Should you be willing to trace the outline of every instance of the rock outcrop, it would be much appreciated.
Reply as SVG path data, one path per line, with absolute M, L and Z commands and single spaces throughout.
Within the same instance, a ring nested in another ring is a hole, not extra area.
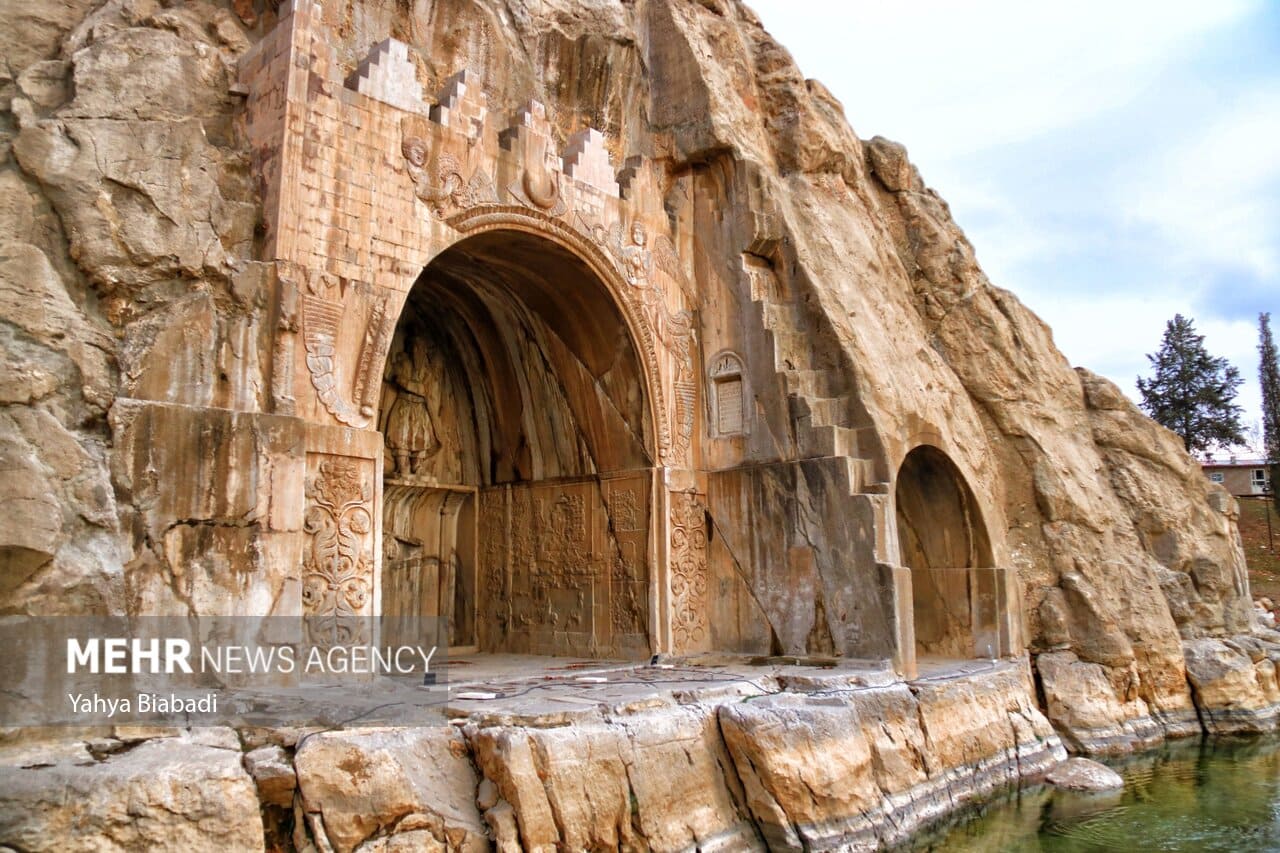
M 264 839 L 257 792 L 241 761 L 240 744 L 232 731 L 214 729 L 193 736 L 152 738 L 139 742 L 117 742 L 101 761 L 90 752 L 97 744 L 78 744 L 78 753 L 56 747 L 9 750 L 0 753 L 0 844 L 16 850 L 41 851 L 67 850 L 68 844 L 99 851 L 263 850 Z
M 1060 788 L 1068 790 L 1095 792 L 1112 790 L 1123 787 L 1125 781 L 1117 772 L 1098 762 L 1079 757 L 1069 759 L 1056 767 L 1046 775 L 1046 781 Z
M 209 729 L 186 731 L 116 729 L 114 736 L 65 734 L 55 740 L 0 747 L 0 845 L 23 850 L 64 850 L 69 838 L 83 849 L 371 851 L 510 851 L 559 849 L 744 850 L 877 849 L 998 788 L 1037 779 L 1066 756 L 1060 741 L 1031 698 L 1025 666 L 997 662 L 973 674 L 906 685 L 886 679 L 868 685 L 836 675 L 806 678 L 807 690 L 784 689 L 784 679 L 764 674 L 693 690 L 660 690 L 624 706 L 574 701 L 575 710 L 510 715 L 476 712 L 444 725 L 306 732 Z

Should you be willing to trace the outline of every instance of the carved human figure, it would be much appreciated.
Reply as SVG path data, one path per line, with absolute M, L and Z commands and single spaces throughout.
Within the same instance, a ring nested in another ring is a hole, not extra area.
M 385 440 L 395 462 L 391 475 L 402 477 L 422 473 L 425 461 L 436 454 L 441 447 L 431 418 L 429 400 L 434 389 L 432 379 L 432 352 L 426 341 L 415 337 L 406 350 L 397 353 L 393 359 L 389 380 L 395 391 L 396 395 L 388 416 L 385 434 Z
M 633 286 L 640 287 L 647 284 L 651 257 L 647 247 L 647 234 L 643 225 L 638 221 L 632 224 L 630 244 L 624 246 L 621 251 L 626 276 L 629 283 Z

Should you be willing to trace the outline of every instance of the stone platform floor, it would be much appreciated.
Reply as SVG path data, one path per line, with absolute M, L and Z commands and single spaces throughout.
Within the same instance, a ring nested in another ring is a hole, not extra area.
M 781 693 L 838 697 L 904 682 L 885 661 L 830 658 L 761 657 L 721 654 L 637 661 L 472 653 L 435 661 L 430 668 L 436 682 L 424 685 L 422 673 L 357 680 L 309 682 L 302 686 L 227 686 L 214 689 L 220 695 L 216 714 L 182 712 L 148 717 L 102 717 L 84 720 L 85 726 L 63 727 L 63 733 L 108 727 L 229 727 L 237 730 L 287 728 L 312 731 L 376 726 L 427 726 L 448 724 L 557 726 L 594 717 L 695 704 L 712 705 Z M 1026 667 L 1022 660 L 997 661 L 924 659 L 918 677 L 907 684 L 925 684 Z
M 872 687 L 882 687 L 902 680 L 885 661 L 828 658 L 758 657 L 712 654 L 681 658 L 662 658 L 652 663 L 504 654 L 476 654 L 452 658 L 441 669 L 446 693 L 439 707 L 447 718 L 478 717 L 483 724 L 553 724 L 557 718 L 568 723 L 577 713 L 635 710 L 649 706 L 788 692 L 811 694 L 839 694 Z M 963 678 L 982 672 L 1020 667 L 1020 661 L 923 659 L 917 681 L 930 682 Z
M 240 690 L 234 695 L 235 718 L 219 721 L 234 727 L 286 725 L 325 728 L 372 726 L 418 726 L 471 720 L 482 725 L 559 725 L 602 713 L 623 713 L 672 705 L 720 702 L 731 699 L 782 693 L 838 696 L 904 681 L 885 661 L 830 658 L 761 657 L 715 654 L 643 662 L 506 654 L 467 654 L 432 664 L 437 683 L 424 686 L 421 674 L 380 678 L 357 688 L 348 683 L 295 690 L 279 689 L 261 694 Z M 925 684 L 1024 667 L 1023 661 L 922 659 L 918 677 L 906 683 Z

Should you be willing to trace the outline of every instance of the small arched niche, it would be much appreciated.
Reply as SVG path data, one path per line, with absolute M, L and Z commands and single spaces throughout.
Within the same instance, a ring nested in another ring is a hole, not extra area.
M 726 350 L 716 355 L 712 360 L 708 376 L 710 412 L 709 422 L 711 435 L 718 438 L 727 438 L 749 434 L 749 396 L 743 360 L 734 352 Z
M 925 445 L 910 451 L 899 469 L 895 487 L 896 522 L 902 563 L 911 570 L 912 606 L 916 658 L 950 659 L 997 656 L 1001 647 L 996 631 L 998 620 L 988 586 L 992 585 L 995 573 L 990 540 L 974 495 L 955 463 L 940 449 Z

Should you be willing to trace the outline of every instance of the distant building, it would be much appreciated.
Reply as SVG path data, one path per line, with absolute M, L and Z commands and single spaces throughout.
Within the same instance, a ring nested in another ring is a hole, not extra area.
M 1265 460 L 1258 458 L 1240 459 L 1232 457 L 1225 460 L 1210 460 L 1202 463 L 1203 470 L 1208 478 L 1213 482 L 1223 485 L 1229 493 L 1237 497 L 1267 494 L 1270 490 L 1268 471 Z

